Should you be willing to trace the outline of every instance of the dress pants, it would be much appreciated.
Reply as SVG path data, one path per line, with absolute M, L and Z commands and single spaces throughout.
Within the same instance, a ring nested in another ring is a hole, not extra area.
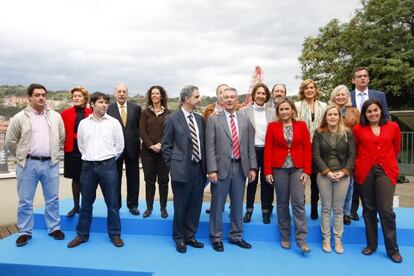
M 52 166 L 50 164 L 50 160 L 41 161 L 39 160 L 27 159 L 25 168 L 18 164 L 16 171 L 17 179 L 17 190 L 19 199 L 17 215 L 17 219 L 19 231 L 19 235 L 32 235 L 32 231 L 34 223 L 33 212 L 33 201 L 38 183 L 40 180 L 42 186 L 45 203 L 45 212 L 44 216 L 46 225 L 49 233 L 54 231 L 60 229 L 59 202 L 58 196 L 59 186 L 59 164 Z
M 352 173 L 349 178 L 349 184 L 347 193 L 345 199 L 343 209 L 344 207 L 344 215 L 350 215 L 352 205 L 352 201 L 354 188 L 354 179 Z
M 258 167 L 258 173 L 260 169 L 261 200 L 262 211 L 266 212 L 272 209 L 272 206 L 274 198 L 274 190 L 273 186 L 268 183 L 265 178 L 264 174 L 263 165 L 264 151 L 264 147 L 255 147 L 257 163 Z M 254 207 L 254 202 L 256 193 L 257 185 L 259 181 L 259 172 L 254 181 L 250 182 L 247 186 L 246 209 L 252 211 Z
M 211 200 L 210 219 L 209 227 L 210 229 L 210 239 L 212 242 L 223 241 L 223 211 L 227 196 L 229 195 L 231 203 L 230 216 L 230 220 L 231 224 L 229 234 L 229 240 L 236 242 L 242 239 L 243 229 L 242 215 L 243 209 L 243 200 L 245 188 L 246 178 L 243 173 L 240 161 L 233 161 L 230 168 L 226 179 L 220 179 L 215 183 L 211 183 L 212 196 Z
M 398 248 L 396 236 L 396 225 L 395 214 L 393 211 L 393 200 L 395 188 L 388 177 L 380 166 L 373 166 L 370 171 L 369 174 L 364 182 L 361 186 L 361 193 L 363 208 L 363 214 L 365 225 L 367 244 L 371 249 L 377 250 L 378 238 L 377 211 L 379 213 L 380 221 L 384 239 L 387 255 L 389 256 L 393 255 Z
M 305 187 L 300 181 L 300 177 L 302 173 L 302 169 L 291 168 L 287 169 L 281 168 L 283 169 L 273 169 L 273 176 L 277 199 L 277 210 L 279 230 L 283 241 L 290 241 L 291 227 L 289 204 L 289 198 L 291 201 L 295 230 L 296 243 L 299 247 L 306 243 L 306 239 L 308 231 L 307 228 L 307 224 L 305 214 L 305 205 L 304 201 Z
M 87 241 L 89 238 L 90 228 L 92 219 L 93 205 L 96 198 L 96 191 L 98 183 L 102 191 L 107 208 L 107 229 L 109 237 L 120 236 L 121 232 L 121 226 L 117 198 L 118 200 L 117 175 L 115 157 L 104 161 L 83 161 L 80 180 L 80 187 L 82 198 L 78 223 L 76 230 L 78 235 L 83 241 Z
M 118 208 L 120 209 L 122 206 L 121 188 L 122 182 L 122 177 L 123 171 L 122 171 L 124 160 L 125 162 L 126 179 L 127 189 L 127 207 L 130 209 L 138 206 L 139 186 L 139 158 L 135 159 L 129 158 L 125 150 L 118 158 L 116 162 L 117 171 L 118 177 Z
M 343 228 L 343 207 L 345 198 L 348 190 L 349 182 L 349 176 L 344 177 L 339 180 L 341 181 L 332 182 L 327 175 L 323 176 L 318 172 L 317 178 L 317 182 L 321 198 L 322 207 L 321 218 L 321 230 L 324 241 L 330 241 L 331 237 L 331 214 L 333 209 L 334 219 L 333 229 L 335 240 L 342 240 Z
M 352 202 L 351 207 L 351 212 L 353 213 L 358 211 L 360 199 L 361 197 L 361 188 L 359 184 L 354 181 L 353 186 Z
M 203 178 L 201 163 L 195 163 L 193 160 L 188 168 L 189 174 L 188 182 L 182 182 L 172 181 L 172 188 L 174 196 L 173 201 L 174 206 L 173 227 L 173 240 L 177 243 L 194 238 L 198 228 L 205 184 Z
M 169 171 L 164 161 L 163 157 L 161 153 L 156 153 L 149 149 L 144 149 L 144 147 L 141 151 L 141 160 L 143 168 L 145 182 L 146 194 L 146 199 L 147 209 L 153 210 L 154 199 L 156 188 L 156 182 L 158 177 L 159 194 L 160 200 L 160 205 L 162 209 L 166 208 L 168 195 Z
M 319 191 L 317 183 L 317 174 L 316 172 L 312 172 L 310 176 L 311 192 L 311 206 L 312 208 L 316 208 L 318 207 L 319 195 Z

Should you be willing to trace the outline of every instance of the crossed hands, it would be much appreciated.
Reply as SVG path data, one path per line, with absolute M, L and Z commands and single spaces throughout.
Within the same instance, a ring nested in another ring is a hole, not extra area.
M 341 178 L 345 176 L 344 172 L 340 171 L 336 171 L 338 172 L 328 172 L 327 174 L 328 178 L 332 181 L 330 182 L 336 182 L 340 181 Z
M 156 144 L 155 144 L 151 146 L 150 145 L 150 149 L 154 151 L 155 153 L 159 153 L 161 149 L 161 145 L 162 144 L 158 143 Z

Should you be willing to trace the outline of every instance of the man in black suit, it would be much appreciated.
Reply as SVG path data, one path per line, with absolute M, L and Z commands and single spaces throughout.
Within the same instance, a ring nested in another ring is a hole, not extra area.
M 364 102 L 369 99 L 377 99 L 381 103 L 384 112 L 387 118 L 389 117 L 388 106 L 384 92 L 371 89 L 367 88 L 370 80 L 369 75 L 369 71 L 368 67 L 358 67 L 353 70 L 352 77 L 352 82 L 355 86 L 355 90 L 351 90 L 351 97 L 352 107 L 356 107 L 360 112 Z M 360 192 L 359 185 L 353 181 L 353 186 L 352 203 L 350 215 L 351 220 L 359 221 L 359 216 L 357 212 L 359 205 Z
M 141 111 L 141 107 L 131 102 L 127 102 L 128 96 L 128 89 L 126 85 L 121 83 L 117 85 L 114 90 L 114 95 L 116 102 L 109 105 L 108 110 L 108 114 L 118 120 L 121 124 L 125 141 L 125 148 L 122 154 L 117 160 L 118 182 L 118 191 L 119 189 L 118 204 L 120 209 L 122 205 L 121 189 L 122 179 L 122 172 L 123 164 L 125 161 L 127 185 L 127 206 L 131 214 L 136 215 L 140 214 L 138 207 L 139 183 L 139 157 L 140 149 L 139 126 Z
M 196 248 L 203 248 L 204 244 L 196 240 L 195 236 L 198 227 L 203 198 L 203 193 L 206 181 L 205 136 L 205 122 L 201 115 L 194 112 L 201 100 L 199 91 L 196 86 L 190 85 L 184 87 L 181 91 L 180 95 L 181 107 L 175 112 L 167 116 L 164 126 L 164 130 L 161 150 L 166 164 L 170 171 L 172 186 L 174 197 L 173 239 L 176 244 L 176 250 L 181 253 L 186 253 L 186 244 Z

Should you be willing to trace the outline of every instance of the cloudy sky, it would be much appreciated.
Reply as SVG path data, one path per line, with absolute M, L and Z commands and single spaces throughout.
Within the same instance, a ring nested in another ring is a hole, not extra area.
M 176 96 L 185 84 L 194 84 L 200 87 L 201 94 L 214 95 L 215 87 L 220 83 L 227 83 L 237 88 L 240 93 L 247 92 L 255 65 L 260 65 L 264 72 L 264 82 L 270 86 L 276 83 L 286 83 L 290 94 L 296 94 L 300 81 L 300 65 L 297 59 L 301 52 L 303 40 L 307 36 L 317 34 L 319 28 L 334 17 L 347 22 L 361 5 L 359 0 L 293 0 L 287 1 L 265 0 L 155 0 L 149 1 L 127 0 L 8 0 L 0 3 L 2 14 L 0 18 L 0 84 L 14 85 L 18 84 L 27 85 L 32 82 L 39 82 L 54 90 L 67 90 L 76 85 L 83 85 L 90 91 L 111 92 L 116 83 L 123 82 L 128 85 L 131 94 L 143 94 L 153 84 L 163 85 L 171 96 Z

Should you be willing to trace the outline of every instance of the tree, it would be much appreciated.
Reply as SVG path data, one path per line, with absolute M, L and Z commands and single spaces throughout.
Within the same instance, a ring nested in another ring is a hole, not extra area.
M 363 7 L 356 11 L 354 16 L 348 23 L 341 23 L 336 19 L 331 20 L 328 24 L 320 29 L 317 37 L 307 37 L 304 42 L 302 52 L 299 58 L 303 79 L 310 78 L 316 80 L 325 94 L 329 94 L 336 85 L 345 84 L 351 88 L 351 75 L 352 69 L 358 66 L 369 66 L 371 81 L 369 86 L 386 92 L 389 104 L 392 109 L 405 109 L 414 107 L 414 0 L 370 0 L 361 1 Z

